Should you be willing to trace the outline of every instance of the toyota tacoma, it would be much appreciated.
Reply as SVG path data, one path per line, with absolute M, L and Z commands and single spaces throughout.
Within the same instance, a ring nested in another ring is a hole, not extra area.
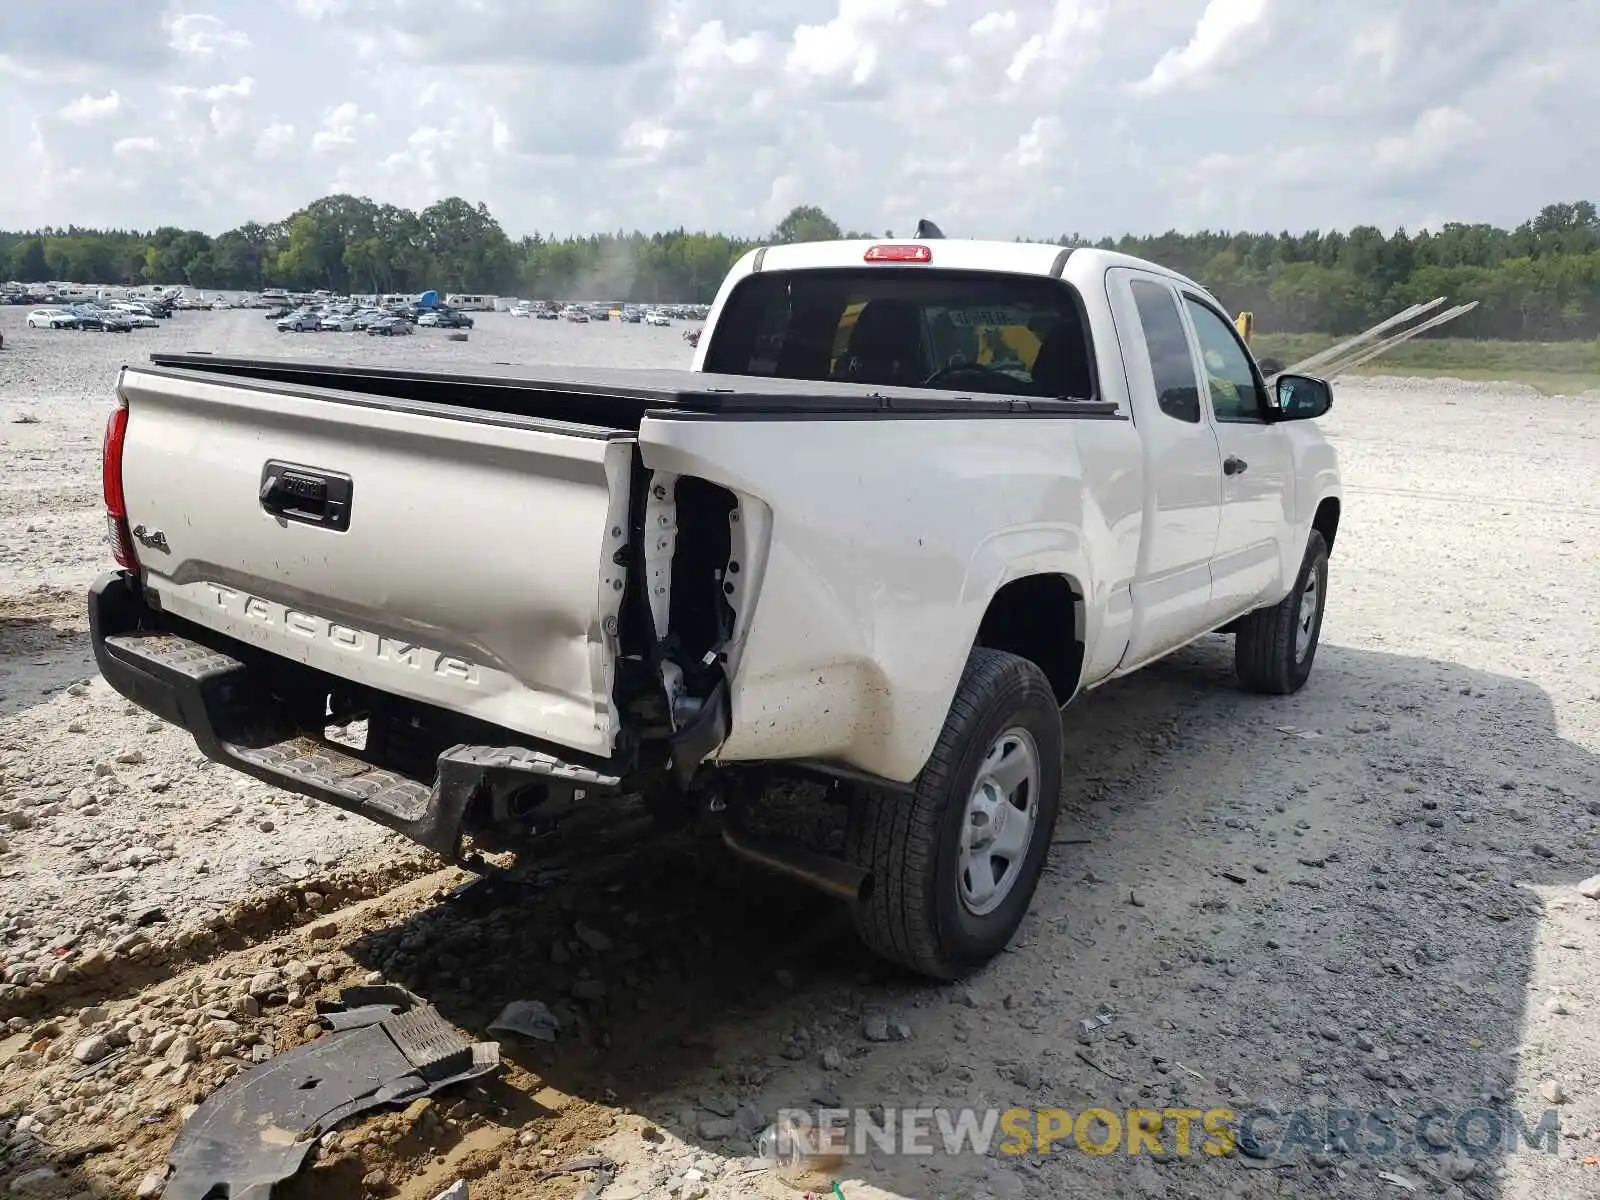
M 963 976 L 1004 948 L 1027 911 L 1049 849 L 1062 786 L 1062 709 L 1076 697 L 1212 632 L 1232 635 L 1241 684 L 1259 693 L 1294 693 L 1312 672 L 1342 505 L 1336 456 L 1313 422 L 1333 404 L 1326 380 L 1287 373 L 1267 381 L 1221 305 L 1195 282 L 1149 262 L 1092 249 L 928 237 L 901 242 L 844 241 L 756 248 L 729 271 L 686 371 L 490 366 L 436 370 L 168 354 L 122 369 L 104 440 L 104 496 L 117 569 L 94 583 L 89 608 L 98 667 L 119 693 L 191 732 L 207 756 L 258 778 L 371 818 L 446 856 L 538 826 L 541 813 L 610 793 L 643 794 L 654 810 L 718 813 L 730 847 L 845 898 L 865 942 L 881 955 L 935 979 Z M 846 808 L 843 850 L 831 854 L 755 836 L 747 819 L 775 778 L 820 778 Z M 365 742 L 350 745 L 329 731 L 364 720 Z

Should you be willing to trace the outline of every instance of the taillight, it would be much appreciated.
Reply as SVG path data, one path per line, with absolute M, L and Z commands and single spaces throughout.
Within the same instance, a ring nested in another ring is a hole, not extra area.
M 905 244 L 881 244 L 870 247 L 864 255 L 864 262 L 931 263 L 932 259 L 931 248 L 925 245 Z
M 125 403 L 120 402 L 108 418 L 103 444 L 102 465 L 103 495 L 108 524 L 108 536 L 115 561 L 126 569 L 138 569 L 138 562 L 128 518 L 123 482 L 123 456 L 129 411 Z

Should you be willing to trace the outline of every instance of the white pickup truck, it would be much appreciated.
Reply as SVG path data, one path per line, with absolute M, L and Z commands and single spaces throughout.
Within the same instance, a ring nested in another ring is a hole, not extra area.
M 266 781 L 366 815 L 456 859 L 602 792 L 643 793 L 656 811 L 713 813 L 732 849 L 849 898 L 863 939 L 880 954 L 936 979 L 969 973 L 1009 942 L 1031 901 L 1051 839 L 1062 780 L 1060 710 L 1075 697 L 1213 631 L 1235 636 L 1238 677 L 1254 691 L 1290 694 L 1306 682 L 1316 650 L 1342 499 L 1335 455 L 1311 421 L 1333 403 L 1325 380 L 1284 374 L 1267 383 L 1221 306 L 1195 283 L 1151 263 L 1092 249 L 937 239 L 898 243 L 841 242 L 759 248 L 739 260 L 721 287 L 688 372 L 489 367 L 452 373 L 189 354 L 124 368 L 106 433 L 103 482 L 117 570 L 94 584 L 89 607 L 99 669 L 120 693 L 191 731 L 207 755 Z M 848 809 L 844 854 L 830 858 L 750 833 L 749 812 L 776 776 L 824 778 Z M 330 730 L 365 720 L 365 744 L 344 744 Z

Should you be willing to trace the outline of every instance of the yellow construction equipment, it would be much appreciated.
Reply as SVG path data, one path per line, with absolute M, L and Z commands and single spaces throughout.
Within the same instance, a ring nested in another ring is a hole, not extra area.
M 1447 301 L 1445 297 L 1438 297 L 1430 301 L 1413 305 L 1380 323 L 1315 355 L 1284 368 L 1275 359 L 1261 359 L 1260 364 L 1267 377 L 1282 373 L 1300 374 L 1310 372 L 1326 379 L 1331 379 L 1348 370 L 1362 366 L 1386 352 L 1426 331 L 1434 329 L 1471 311 L 1479 305 L 1475 300 L 1429 316 Z M 1255 327 L 1253 312 L 1241 311 L 1236 318 L 1236 326 L 1248 346 Z M 1429 317 L 1407 328 L 1399 328 L 1424 316 Z

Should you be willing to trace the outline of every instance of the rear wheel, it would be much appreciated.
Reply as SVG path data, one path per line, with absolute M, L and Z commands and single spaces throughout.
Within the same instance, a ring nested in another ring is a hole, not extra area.
M 871 887 L 856 909 L 857 928 L 864 942 L 880 956 L 938 980 L 958 978 L 982 966 L 1010 942 L 1030 905 L 1048 852 L 1060 802 L 1062 735 L 1059 705 L 1043 672 L 1032 661 L 981 647 L 971 653 L 941 734 L 910 795 L 867 790 L 857 798 L 847 829 L 847 858 L 871 872 Z
M 1249 613 L 1238 625 L 1235 648 L 1236 673 L 1247 689 L 1268 694 L 1291 694 L 1299 690 L 1309 678 L 1318 646 L 1327 593 L 1328 547 L 1320 532 L 1312 530 L 1294 588 L 1278 604 Z

